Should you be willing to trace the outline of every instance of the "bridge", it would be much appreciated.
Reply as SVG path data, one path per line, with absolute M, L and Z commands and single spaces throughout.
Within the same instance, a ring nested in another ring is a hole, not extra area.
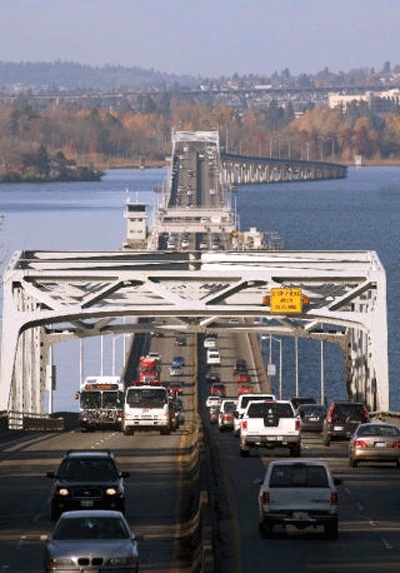
M 231 185 L 249 184 L 258 183 L 287 183 L 291 182 L 343 178 L 347 177 L 347 167 L 343 165 L 334 163 L 285 159 L 277 158 L 264 158 L 240 156 L 225 153 L 221 153 L 221 161 L 224 172 L 224 179 Z
M 173 149 L 170 180 L 153 229 L 147 235 L 140 206 L 128 205 L 139 217 L 131 219 L 128 211 L 128 236 L 133 223 L 136 239 L 128 240 L 122 251 L 108 252 L 75 252 L 23 251 L 14 254 L 4 273 L 4 293 L 0 391 L 0 410 L 35 413 L 44 412 L 45 391 L 51 391 L 52 379 L 50 358 L 53 345 L 68 340 L 119 333 L 131 333 L 169 330 L 204 334 L 211 328 L 215 331 L 251 332 L 308 338 L 338 344 L 344 352 L 347 395 L 351 398 L 365 401 L 370 409 L 389 409 L 386 289 L 386 274 L 375 251 L 345 251 L 307 252 L 281 250 L 262 241 L 262 234 L 252 233 L 250 237 L 237 229 L 237 216 L 229 204 L 229 188 L 231 181 L 227 162 L 232 161 L 232 174 L 238 171 L 233 161 L 220 155 L 217 132 L 178 132 L 173 135 Z M 295 305 L 274 305 L 274 294 L 281 292 L 282 298 L 295 296 Z M 256 316 L 265 319 L 262 323 L 255 321 Z M 240 317 L 238 324 L 230 319 Z

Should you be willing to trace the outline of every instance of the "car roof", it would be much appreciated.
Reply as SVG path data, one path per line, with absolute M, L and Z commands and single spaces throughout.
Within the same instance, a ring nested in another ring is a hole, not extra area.
M 122 512 L 116 510 L 104 509 L 86 509 L 84 510 L 78 510 L 64 511 L 61 516 L 64 519 L 82 517 L 82 518 L 91 517 L 97 517 L 104 516 L 118 518 L 124 517 Z
M 329 464 L 325 461 L 321 460 L 309 459 L 296 460 L 292 459 L 280 459 L 278 460 L 274 460 L 268 463 L 268 469 L 274 465 L 295 465 L 300 466 L 304 465 L 311 466 L 317 465 L 320 466 L 324 466 L 329 469 Z
M 111 451 L 107 450 L 69 450 L 65 453 L 64 457 L 91 457 L 95 458 L 106 457 L 114 457 L 113 453 Z

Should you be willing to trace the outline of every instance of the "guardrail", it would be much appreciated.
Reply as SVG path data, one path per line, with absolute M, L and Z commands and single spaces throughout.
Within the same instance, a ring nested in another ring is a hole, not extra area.
M 8 430 L 43 431 L 64 431 L 64 419 L 61 417 L 53 417 L 48 414 L 33 413 L 29 412 L 8 411 L 0 413 L 0 429 L 5 431 Z

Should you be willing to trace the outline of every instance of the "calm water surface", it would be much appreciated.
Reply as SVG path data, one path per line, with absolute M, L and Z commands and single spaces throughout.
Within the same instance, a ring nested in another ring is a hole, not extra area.
M 377 252 L 387 272 L 389 333 L 390 399 L 391 409 L 400 411 L 399 380 L 400 337 L 397 327 L 400 317 L 399 289 L 400 279 L 400 224 L 400 167 L 349 169 L 347 179 L 319 182 L 241 186 L 237 194 L 237 204 L 242 231 L 254 225 L 259 229 L 279 231 L 284 238 L 286 248 L 292 250 L 373 250 Z M 55 250 L 119 250 L 125 238 L 124 204 L 127 190 L 131 199 L 150 204 L 150 218 L 159 196 L 153 192 L 154 187 L 164 183 L 167 178 L 167 169 L 109 171 L 100 183 L 73 183 L 0 185 L 0 215 L 4 216 L 1 237 L 3 268 L 14 251 L 24 249 Z M 79 386 L 79 349 L 76 342 L 57 345 L 54 353 L 58 383 L 54 398 L 54 410 L 77 410 L 77 405 L 72 396 Z M 298 383 L 300 393 L 320 395 L 320 344 L 312 341 L 299 340 Z M 327 399 L 344 398 L 343 363 L 340 351 L 334 346 L 324 345 L 324 382 Z M 294 344 L 292 340 L 283 338 L 283 397 L 287 398 L 295 393 L 296 383 Z M 84 343 L 84 375 L 101 372 L 99 341 L 91 340 Z M 104 374 L 110 374 L 112 337 L 104 341 Z M 123 339 L 114 341 L 117 366 L 122 364 Z M 273 343 L 273 363 L 279 364 L 279 344 Z M 273 380 L 276 392 L 278 374 Z M 264 351 L 269 354 L 268 342 Z

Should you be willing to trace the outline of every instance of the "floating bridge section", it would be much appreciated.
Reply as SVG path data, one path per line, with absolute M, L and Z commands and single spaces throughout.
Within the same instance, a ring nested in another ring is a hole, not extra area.
M 304 181 L 330 179 L 347 178 L 347 167 L 340 164 L 325 162 L 314 162 L 299 160 L 294 160 L 275 158 L 267 158 L 251 157 L 221 153 L 221 163 L 223 171 L 223 179 L 230 185 L 261 183 L 270 183 Z
M 54 344 L 69 340 L 111 334 L 169 330 L 200 333 L 229 330 L 307 338 L 339 344 L 344 351 L 347 391 L 350 398 L 364 401 L 373 410 L 389 408 L 387 333 L 386 283 L 385 271 L 376 253 L 372 251 L 326 252 L 257 251 L 241 252 L 165 252 L 160 251 L 68 252 L 23 251 L 15 254 L 4 273 L 4 295 L 0 390 L 0 410 L 27 412 L 45 412 L 45 393 L 50 391 L 52 380 L 49 365 L 49 355 Z M 273 288 L 284 289 L 299 289 L 309 302 L 296 314 L 274 312 L 265 299 Z M 138 321 L 141 316 L 152 321 Z M 261 323 L 254 317 L 266 319 Z

